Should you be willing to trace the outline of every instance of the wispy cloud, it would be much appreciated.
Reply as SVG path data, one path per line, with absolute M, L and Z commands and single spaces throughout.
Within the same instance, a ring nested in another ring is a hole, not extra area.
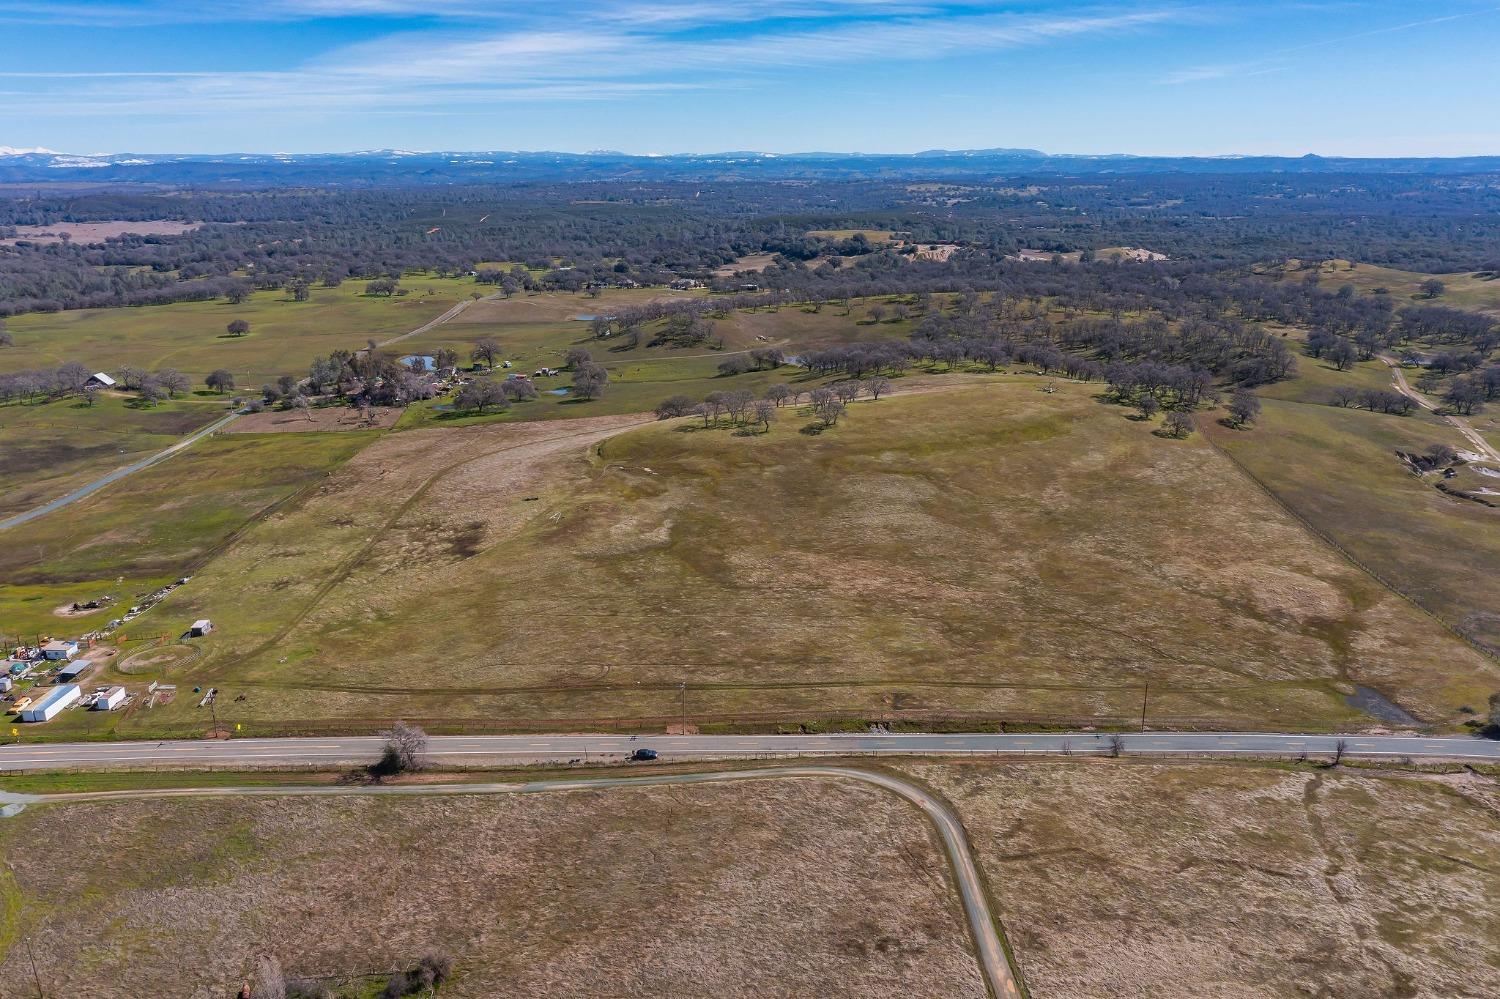
M 1178 85 L 1217 80 L 1246 78 L 1280 72 L 1291 68 L 1295 54 L 1329 46 L 1342 45 L 1368 38 L 1409 31 L 1472 18 L 1489 16 L 1500 13 L 1499 6 L 1409 21 L 1317 40 L 1293 46 L 1275 49 L 1259 59 L 1245 62 L 1200 65 L 1169 72 L 1156 82 L 1166 85 Z
M 334 50 L 291 70 L 275 72 L 65 71 L 6 71 L 5 77 L 58 81 L 36 96 L 33 111 L 55 114 L 182 114 L 248 112 L 309 113 L 441 109 L 492 102 L 610 100 L 699 89 L 742 88 L 751 77 L 798 68 L 853 64 L 882 66 L 1042 46 L 1078 38 L 1114 36 L 1149 29 L 1196 16 L 1186 7 L 1107 9 L 1068 15 L 998 11 L 994 3 L 902 0 L 730 0 L 586 0 L 582 7 L 596 16 L 535 12 L 498 26 L 486 20 L 424 27 L 407 22 L 383 37 Z M 268 5 L 311 17 L 319 11 L 385 13 L 416 6 L 411 0 L 269 0 Z M 463 0 L 430 0 L 430 11 L 458 13 L 469 5 Z
M 1157 82 L 1164 85 L 1181 85 L 1214 80 L 1237 79 L 1266 75 L 1283 71 L 1287 68 L 1284 64 L 1271 65 L 1264 62 L 1251 62 L 1196 66 L 1171 72 L 1160 78 Z

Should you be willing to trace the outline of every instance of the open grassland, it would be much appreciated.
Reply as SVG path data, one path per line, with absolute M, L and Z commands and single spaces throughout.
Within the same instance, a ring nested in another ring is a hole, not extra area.
M 1420 453 L 1438 442 L 1461 448 L 1467 444 L 1456 431 L 1427 414 L 1399 417 L 1282 398 L 1266 398 L 1258 423 L 1249 431 L 1235 431 L 1204 421 L 1206 432 L 1275 495 L 1330 538 L 1448 624 L 1493 649 L 1500 649 L 1500 581 L 1493 569 L 1500 561 L 1500 511 L 1441 491 L 1411 473 L 1394 452 Z
M 289 973 L 346 982 L 407 966 L 434 949 L 452 955 L 459 975 L 442 995 L 983 995 L 949 871 L 929 828 L 913 808 L 875 788 L 834 780 L 803 778 L 742 784 L 590 790 L 525 797 L 448 795 L 416 798 L 192 798 L 39 805 L 0 822 L 0 972 L 8 982 L 29 981 L 32 957 L 48 995 L 226 995 L 237 986 L 255 953 L 277 953 Z M 946 798 L 962 821 L 1028 991 L 1038 999 L 1106 996 L 1181 999 L 1324 996 L 1483 997 L 1500 990 L 1500 786 L 1493 775 L 1277 764 L 1058 759 L 1028 762 L 905 760 L 892 765 Z M 216 786 L 225 775 L 177 774 L 176 786 Z M 162 774 L 88 783 L 92 786 L 153 786 Z
M 1500 669 L 1316 540 L 1201 439 L 1166 440 L 1077 384 L 1047 395 L 1037 379 L 1013 378 L 854 405 L 846 421 L 819 435 L 798 432 L 812 417 L 787 408 L 770 435 L 678 421 L 611 438 L 631 419 L 471 427 L 390 435 L 349 462 L 315 495 L 256 526 L 154 614 L 221 621 L 204 658 L 173 677 L 239 695 L 230 718 L 252 732 L 374 725 L 399 715 L 446 728 L 688 723 L 707 725 L 863 719 L 1123 724 L 1138 717 L 1145 683 L 1155 724 L 1277 728 L 1368 723 L 1344 698 L 1365 684 L 1432 724 L 1455 724 L 1500 685 Z M 121 729 L 145 734 L 202 730 L 201 714 L 181 700 L 165 710 L 128 716 Z
M 294 302 L 284 290 L 256 292 L 238 306 L 223 300 L 130 308 L 91 309 L 16 316 L 7 321 L 16 344 L 0 351 L 0 372 L 50 367 L 76 360 L 95 370 L 116 370 L 125 363 L 150 370 L 172 366 L 198 381 L 215 369 L 231 370 L 241 391 L 253 390 L 283 374 L 303 374 L 314 357 L 337 349 L 358 350 L 370 339 L 382 340 L 408 332 L 435 318 L 479 288 L 471 279 L 448 279 L 412 274 L 401 281 L 410 292 L 406 297 L 376 297 L 363 294 L 364 282 L 350 280 L 333 289 L 314 284 L 309 302 Z M 227 335 L 226 326 L 235 318 L 250 321 L 251 333 L 240 338 Z
M 222 402 L 199 399 L 176 399 L 152 408 L 137 407 L 122 394 L 102 393 L 92 406 L 76 398 L 0 404 L 0 519 L 43 504 L 110 471 L 167 448 L 185 436 L 225 414 Z
M 1489 272 L 1468 272 L 1431 274 L 1340 260 L 1322 261 L 1316 271 L 1321 286 L 1332 291 L 1345 284 L 1351 285 L 1359 293 L 1389 295 L 1399 307 L 1413 301 L 1488 312 L 1500 312 L 1500 278 Z M 1284 280 L 1305 280 L 1313 271 L 1311 263 L 1295 262 L 1283 269 Z M 1422 283 L 1435 278 L 1443 282 L 1446 291 L 1438 298 L 1429 300 L 1420 290 Z
M 1219 999 L 1322 996 L 1477 997 L 1500 993 L 1500 789 L 1494 779 L 1471 774 L 1435 776 L 1234 764 L 1142 764 L 1095 761 L 1051 761 L 1025 764 L 902 764 L 905 769 L 948 797 L 964 821 L 1024 977 L 1035 999 L 1102 996 Z
M 192 570 L 257 515 L 312 484 L 376 436 L 368 431 L 321 434 L 215 436 L 63 509 L 4 531 L 0 542 L 0 634 L 74 634 L 97 628 L 129 606 L 138 595 Z M 52 613 L 57 606 L 107 595 L 116 597 L 116 607 L 64 619 Z M 184 622 L 153 619 L 150 634 L 181 632 Z
M 882 790 L 842 781 L 802 779 L 715 786 L 638 788 L 528 796 L 167 800 L 38 806 L 0 823 L 3 980 L 14 985 L 31 979 L 31 957 L 48 996 L 231 996 L 258 952 L 277 954 L 290 976 L 320 975 L 342 980 L 411 966 L 432 950 L 452 955 L 457 975 L 442 997 L 539 996 L 985 996 L 952 880 L 931 827 L 916 809 Z

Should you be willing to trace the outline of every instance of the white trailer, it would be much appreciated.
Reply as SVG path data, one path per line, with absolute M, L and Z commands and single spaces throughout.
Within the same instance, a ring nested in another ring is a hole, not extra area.
M 78 702 L 81 698 L 81 688 L 76 684 L 65 684 L 54 687 L 44 696 L 30 704 L 20 712 L 20 720 L 24 722 L 45 722 L 50 720 L 66 708 Z
M 120 706 L 126 700 L 126 690 L 121 686 L 116 686 L 97 696 L 93 706 L 94 710 L 110 711 Z

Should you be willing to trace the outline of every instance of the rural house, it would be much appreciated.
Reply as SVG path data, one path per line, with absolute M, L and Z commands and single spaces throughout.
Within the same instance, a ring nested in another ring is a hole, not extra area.
M 106 373 L 102 372 L 96 372 L 90 376 L 86 383 L 87 385 L 94 386 L 101 388 L 112 388 L 116 386 L 116 380 Z
M 73 658 L 79 650 L 78 642 L 71 640 L 54 640 L 46 643 L 41 647 L 43 657 L 49 660 L 68 660 Z

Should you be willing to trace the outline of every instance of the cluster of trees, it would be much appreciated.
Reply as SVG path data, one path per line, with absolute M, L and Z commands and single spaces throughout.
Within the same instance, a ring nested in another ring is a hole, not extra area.
M 1450 382 L 1443 396 L 1444 402 L 1460 415 L 1470 415 L 1482 407 L 1483 403 L 1493 399 L 1500 394 L 1500 367 L 1488 367 L 1484 371 L 1470 373 L 1458 376 Z
M 1333 390 L 1330 401 L 1333 406 L 1364 408 L 1373 412 L 1404 416 L 1409 414 L 1415 406 L 1414 402 L 1405 395 L 1392 389 L 1374 388 L 1359 388 L 1352 386 L 1339 386 Z
M 55 368 L 21 371 L 0 375 L 0 401 L 13 401 L 37 397 L 58 398 L 78 396 L 93 404 L 100 387 L 90 381 L 93 372 L 81 363 L 67 362 Z M 178 369 L 166 368 L 150 371 L 132 366 L 122 366 L 116 374 L 116 384 L 120 389 L 135 392 L 139 400 L 152 407 L 163 400 L 189 391 L 192 382 Z
M 741 374 L 754 370 L 773 370 L 786 363 L 786 357 L 783 351 L 778 348 L 765 348 L 732 355 L 718 365 L 719 374 L 730 376 Z
M 911 282 L 990 286 L 1020 245 L 1059 252 L 1117 245 L 1150 246 L 1174 258 L 1166 264 L 1019 264 L 1005 280 L 1030 281 L 1019 273 L 1114 272 L 1106 286 L 1141 271 L 1162 274 L 1198 298 L 1191 281 L 1255 261 L 1340 256 L 1420 270 L 1483 270 L 1500 262 L 1500 195 L 1491 179 L 1405 173 L 1398 178 L 1362 174 L 1356 182 L 1337 174 L 1142 172 L 1115 176 L 969 179 L 961 202 L 904 178 L 811 178 L 794 185 L 753 179 L 585 181 L 353 189 L 37 195 L 0 200 L 0 236 L 14 234 L 13 226 L 139 218 L 206 223 L 178 236 L 122 236 L 100 245 L 23 243 L 0 247 L 0 313 L 222 298 L 245 288 L 284 288 L 296 299 L 315 283 L 368 280 L 373 294 L 398 294 L 397 276 L 415 271 L 468 274 L 509 294 L 532 287 L 571 290 L 622 284 L 658 285 L 682 276 L 710 280 L 716 268 L 749 253 L 777 253 L 777 264 L 755 280 L 765 288 L 803 288 L 802 298 L 917 290 Z M 920 260 L 857 236 L 844 240 L 808 236 L 810 229 L 895 229 L 914 241 L 952 241 L 965 245 L 947 261 Z M 744 278 L 714 279 L 719 290 L 733 290 Z M 808 296 L 812 284 L 832 294 Z
M 476 378 L 460 387 L 454 398 L 455 407 L 462 411 L 483 414 L 487 409 L 504 410 L 512 403 L 532 400 L 538 397 L 538 391 L 530 381 L 518 379 L 497 380 L 481 377 Z
M 891 380 L 881 374 L 862 379 L 845 379 L 809 390 L 783 383 L 773 385 L 760 397 L 745 389 L 713 392 L 700 401 L 685 395 L 674 395 L 656 406 L 655 414 L 659 420 L 690 416 L 702 417 L 705 426 L 716 424 L 726 415 L 735 425 L 759 424 L 768 431 L 780 408 L 800 405 L 804 398 L 822 426 L 833 426 L 846 413 L 848 405 L 864 395 L 875 401 L 891 390 Z
M 41 396 L 55 398 L 87 394 L 88 381 L 92 373 L 88 368 L 78 362 L 68 362 L 54 368 L 21 371 L 0 375 L 0 401 L 8 402 Z
M 438 392 L 436 379 L 428 372 L 403 365 L 396 357 L 378 350 L 372 342 L 366 349 L 358 351 L 337 350 L 324 357 L 314 358 L 303 380 L 285 374 L 273 385 L 264 385 L 260 391 L 266 405 L 279 403 L 287 407 L 305 408 L 309 397 L 326 396 L 360 406 L 405 406 L 416 401 L 433 398 Z M 445 360 L 452 360 L 452 350 L 441 351 Z
M 1192 410 L 1204 402 L 1216 402 L 1220 398 L 1211 374 L 1204 369 L 1183 365 L 1166 365 L 1148 361 L 1133 364 L 1116 361 L 1107 367 L 1105 374 L 1109 395 L 1122 404 L 1137 405 L 1144 399 L 1152 399 L 1156 409 Z
M 1484 354 L 1500 345 L 1500 324 L 1493 318 L 1480 313 L 1434 305 L 1412 305 L 1401 311 L 1397 328 L 1401 340 L 1425 341 L 1437 344 L 1467 344 Z
M 587 350 L 580 348 L 573 348 L 565 353 L 565 366 L 572 371 L 572 392 L 575 397 L 590 400 L 600 397 L 608 386 L 609 375 L 604 366 L 594 361 Z

